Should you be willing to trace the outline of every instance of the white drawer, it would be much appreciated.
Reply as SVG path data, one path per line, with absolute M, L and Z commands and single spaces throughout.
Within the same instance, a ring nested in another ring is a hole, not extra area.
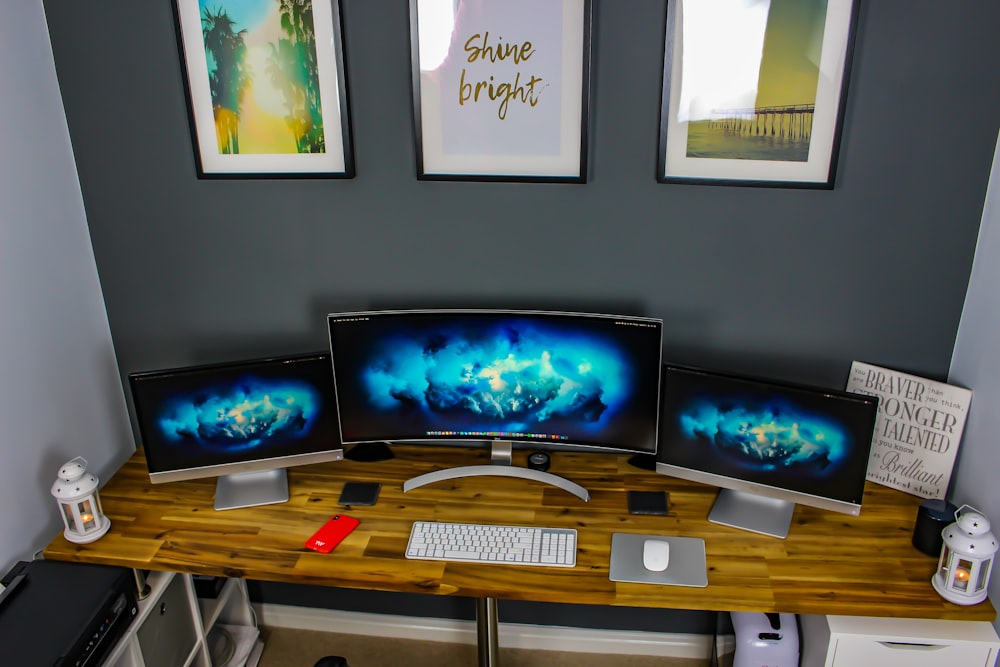
M 801 667 L 888 667 L 899 665 L 910 667 L 994 667 L 1000 647 L 1000 641 L 991 623 L 920 619 L 803 615 L 799 617 L 802 634 Z
M 893 665 L 904 665 L 908 667 L 993 667 L 991 659 L 992 652 L 989 647 L 973 644 L 934 644 L 898 643 L 856 638 L 842 638 L 834 640 L 831 652 L 833 659 L 832 667 L 887 667 Z

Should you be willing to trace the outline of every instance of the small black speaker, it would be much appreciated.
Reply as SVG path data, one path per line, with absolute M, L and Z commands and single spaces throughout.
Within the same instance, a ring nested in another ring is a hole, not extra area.
M 922 502 L 919 507 L 912 538 L 912 545 L 923 553 L 930 556 L 939 556 L 943 545 L 942 530 L 948 525 L 955 521 L 955 514 L 957 507 L 951 503 L 940 499 L 929 499 Z

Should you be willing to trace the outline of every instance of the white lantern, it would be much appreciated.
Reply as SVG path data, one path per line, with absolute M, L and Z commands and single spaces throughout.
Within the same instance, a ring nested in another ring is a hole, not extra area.
M 52 486 L 51 493 L 57 499 L 65 526 L 64 537 L 73 543 L 89 543 L 103 536 L 110 528 L 110 520 L 104 515 L 97 490 L 99 482 L 96 476 L 86 473 L 87 461 L 81 457 L 77 457 L 63 465 L 58 474 L 59 479 Z
M 947 526 L 942 530 L 943 544 L 937 570 L 931 581 L 935 589 L 946 600 L 963 605 L 975 604 L 985 600 L 994 557 L 998 550 L 997 539 L 990 530 L 990 523 L 982 513 L 966 504 L 955 512 L 956 522 Z

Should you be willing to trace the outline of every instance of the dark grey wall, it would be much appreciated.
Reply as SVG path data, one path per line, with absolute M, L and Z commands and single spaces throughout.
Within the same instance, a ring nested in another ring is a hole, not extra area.
M 343 0 L 357 177 L 351 180 L 197 180 L 170 2 L 45 0 L 55 58 L 114 342 L 122 372 L 324 347 L 323 314 L 334 310 L 389 306 L 493 305 L 612 310 L 665 318 L 665 356 L 669 360 L 714 365 L 842 387 L 852 358 L 945 379 L 971 267 L 997 130 L 1000 4 L 992 0 L 883 0 L 862 4 L 836 187 L 833 191 L 656 184 L 655 177 L 665 1 L 625 0 L 595 2 L 591 179 L 585 186 L 416 181 L 411 109 L 407 6 L 403 0 Z
M 351 180 L 197 180 L 171 5 L 164 2 L 45 0 L 58 73 L 121 372 L 324 347 L 323 313 L 383 305 L 494 304 L 628 310 L 665 318 L 667 359 L 727 366 L 842 387 L 852 358 L 943 378 L 946 374 L 968 279 L 997 129 L 1000 4 L 990 0 L 865 2 L 862 7 L 837 182 L 833 191 L 656 184 L 655 175 L 665 1 L 596 2 L 595 11 L 591 177 L 586 185 L 418 182 L 415 178 L 406 2 L 344 0 L 343 7 L 358 176 Z

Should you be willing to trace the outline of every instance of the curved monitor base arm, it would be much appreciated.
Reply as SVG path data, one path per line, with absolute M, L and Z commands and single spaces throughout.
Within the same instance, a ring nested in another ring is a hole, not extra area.
M 516 477 L 541 482 L 555 486 L 575 495 L 585 501 L 589 501 L 590 495 L 586 489 L 577 484 L 557 475 L 532 469 L 500 465 L 476 465 L 451 468 L 430 472 L 407 480 L 403 485 L 403 491 L 406 492 L 422 486 L 440 481 L 478 476 L 493 476 Z

